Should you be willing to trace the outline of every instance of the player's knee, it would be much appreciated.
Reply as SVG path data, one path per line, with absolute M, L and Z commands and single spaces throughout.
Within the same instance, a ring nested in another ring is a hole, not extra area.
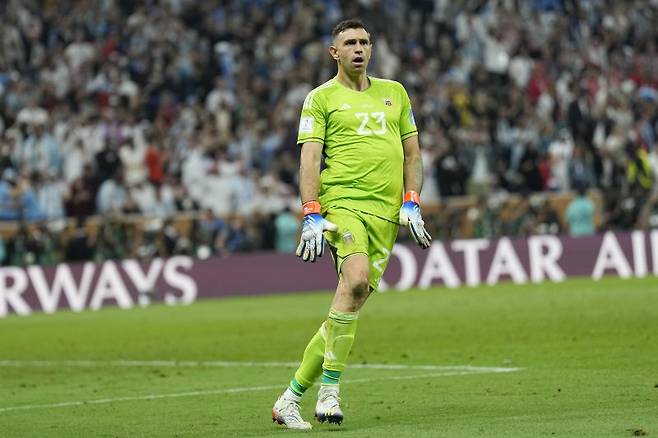
M 361 300 L 368 296 L 369 288 L 369 284 L 368 273 L 367 271 L 355 276 L 350 283 L 350 287 L 352 295 L 355 300 Z

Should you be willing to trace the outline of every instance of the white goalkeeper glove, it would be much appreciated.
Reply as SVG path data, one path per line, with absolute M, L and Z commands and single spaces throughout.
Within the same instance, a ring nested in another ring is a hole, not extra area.
M 302 228 L 301 238 L 295 254 L 304 261 L 315 262 L 316 257 L 322 257 L 324 246 L 324 240 L 323 231 L 338 231 L 338 226 L 323 218 L 320 212 L 320 204 L 316 201 L 306 201 L 303 205 L 304 218 Z
M 429 248 L 432 239 L 431 237 L 425 228 L 419 204 L 421 199 L 416 191 L 408 191 L 405 195 L 403 203 L 399 213 L 399 223 L 404 226 L 408 226 L 412 236 L 418 245 L 423 249 Z

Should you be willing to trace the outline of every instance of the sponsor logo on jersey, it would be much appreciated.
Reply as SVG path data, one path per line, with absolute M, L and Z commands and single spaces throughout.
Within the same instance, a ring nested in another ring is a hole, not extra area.
M 348 103 L 344 103 L 340 106 L 339 110 L 345 110 L 353 108 Z
M 302 117 L 300 121 L 299 129 L 299 133 L 309 134 L 313 132 L 314 120 L 315 119 L 311 116 L 307 116 L 309 117 Z
M 384 102 L 386 106 L 392 106 L 392 102 L 390 98 L 384 98 Z

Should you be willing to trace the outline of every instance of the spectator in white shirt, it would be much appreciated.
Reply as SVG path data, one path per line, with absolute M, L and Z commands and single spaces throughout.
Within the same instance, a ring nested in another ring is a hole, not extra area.
M 146 180 L 147 176 L 147 169 L 145 165 L 145 148 L 130 139 L 123 143 L 119 149 L 119 155 L 124 172 L 124 179 L 127 186 L 132 186 L 140 183 Z
M 123 179 L 122 170 L 119 168 L 113 175 L 102 183 L 98 191 L 96 202 L 97 202 L 97 210 L 100 214 L 111 213 L 120 213 L 123 209 L 128 199 L 128 195 L 127 191 L 123 185 Z
M 40 173 L 38 184 L 34 184 L 37 198 L 37 202 L 42 213 L 47 220 L 61 219 L 65 216 L 64 201 L 64 196 L 67 190 L 66 184 L 62 179 L 58 178 L 54 171 Z

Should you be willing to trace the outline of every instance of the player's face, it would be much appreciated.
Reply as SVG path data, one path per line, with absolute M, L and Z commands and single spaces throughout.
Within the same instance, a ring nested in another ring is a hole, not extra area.
M 365 29 L 359 28 L 357 29 L 347 29 L 336 36 L 334 43 L 329 49 L 332 56 L 338 63 L 340 68 L 344 69 L 347 73 L 358 73 L 365 72 L 371 55 L 371 51 L 372 47 L 369 35 Z

